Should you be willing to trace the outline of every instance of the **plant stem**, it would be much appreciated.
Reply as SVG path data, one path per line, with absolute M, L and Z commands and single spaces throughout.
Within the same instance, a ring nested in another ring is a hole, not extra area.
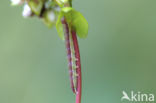
M 81 98 L 82 86 L 82 82 L 81 78 L 82 80 L 81 75 L 81 65 L 80 56 L 79 47 L 77 39 L 76 32 L 74 31 L 72 31 L 72 35 L 75 52 L 75 55 L 77 59 L 76 63 L 77 67 L 76 71 L 77 70 L 78 77 L 77 75 L 77 88 L 76 99 L 76 103 L 81 103 Z
M 70 77 L 71 87 L 73 92 L 76 93 L 76 103 L 81 103 L 81 96 L 82 88 L 81 84 L 82 86 L 81 73 L 81 68 L 80 55 L 78 42 L 76 32 L 73 30 L 71 30 L 70 32 L 69 27 L 64 17 L 62 21 L 62 22 L 64 29 L 64 33 L 66 45 L 68 60 L 69 69 Z M 76 92 L 74 86 L 73 80 L 72 76 L 73 78 L 72 67 L 72 62 L 71 64 L 72 60 L 71 55 L 70 40 L 69 35 L 72 35 L 72 38 L 71 38 L 73 42 L 74 48 L 73 48 L 75 52 L 75 55 L 74 53 L 76 60 L 77 58 L 76 63 L 76 69 L 77 77 L 77 81 Z

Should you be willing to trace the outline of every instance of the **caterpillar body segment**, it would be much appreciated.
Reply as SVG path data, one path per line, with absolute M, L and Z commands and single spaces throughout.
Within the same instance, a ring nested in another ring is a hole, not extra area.
M 75 51 L 73 42 L 73 38 L 69 27 L 67 23 L 65 22 L 67 21 L 62 20 L 62 25 L 63 23 L 64 28 L 67 28 L 63 31 L 66 32 L 64 34 L 66 47 L 68 62 L 69 72 L 70 78 L 70 82 L 73 93 L 76 93 L 77 91 L 77 70 L 75 70 L 79 67 L 76 65 L 76 61 L 78 60 L 75 55 Z

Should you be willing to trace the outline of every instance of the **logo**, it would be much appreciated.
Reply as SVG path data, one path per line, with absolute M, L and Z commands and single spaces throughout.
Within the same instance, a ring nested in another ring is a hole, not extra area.
M 154 94 L 150 94 L 152 93 L 148 94 L 140 92 L 136 92 L 132 91 L 129 93 L 129 95 L 124 91 L 122 91 L 123 96 L 121 97 L 121 101 L 124 101 L 125 100 L 133 102 L 133 101 L 136 102 L 154 102 Z

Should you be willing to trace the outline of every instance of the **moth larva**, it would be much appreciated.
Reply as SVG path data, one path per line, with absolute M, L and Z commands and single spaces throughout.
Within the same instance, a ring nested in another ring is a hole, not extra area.
M 64 21 L 61 22 L 64 24 L 64 28 L 67 28 L 64 30 L 65 34 L 64 33 L 65 40 L 67 53 L 68 63 L 69 71 L 70 79 L 71 87 L 73 92 L 76 93 L 77 89 L 77 77 L 76 68 L 77 68 L 76 64 L 76 60 L 77 60 L 75 56 L 75 52 L 72 38 L 72 33 L 71 35 L 70 30 L 67 23 Z

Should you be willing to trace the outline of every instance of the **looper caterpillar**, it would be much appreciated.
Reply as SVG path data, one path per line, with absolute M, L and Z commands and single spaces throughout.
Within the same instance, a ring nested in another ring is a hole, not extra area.
M 11 0 L 13 6 L 14 5 L 20 5 L 24 4 L 25 5 L 24 8 L 23 13 L 22 13 L 25 18 L 30 17 L 36 16 L 38 17 L 50 28 L 54 25 L 56 25 L 56 29 L 60 38 L 65 41 L 66 48 L 67 54 L 69 71 L 71 87 L 76 96 L 76 103 L 81 103 L 81 66 L 79 48 L 77 38 L 78 35 L 81 38 L 86 38 L 88 33 L 88 23 L 81 13 L 72 8 L 72 0 Z

